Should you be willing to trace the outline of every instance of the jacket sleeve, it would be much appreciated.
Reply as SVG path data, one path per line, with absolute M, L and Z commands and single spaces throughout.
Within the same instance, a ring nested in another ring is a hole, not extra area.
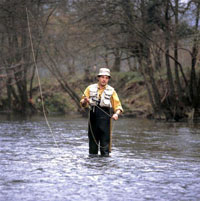
M 121 103 L 117 94 L 115 90 L 114 89 L 113 95 L 111 97 L 111 102 L 114 112 L 118 111 L 116 110 L 121 110 L 122 113 L 123 111 L 123 109 Z

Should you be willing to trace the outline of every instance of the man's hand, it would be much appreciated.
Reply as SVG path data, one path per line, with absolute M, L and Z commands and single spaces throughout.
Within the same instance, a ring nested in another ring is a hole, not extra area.
M 118 114 L 116 112 L 114 115 L 113 113 L 112 119 L 117 120 L 118 120 Z
M 118 120 L 119 116 L 119 115 L 121 112 L 121 110 L 118 110 L 113 114 L 112 119 L 117 120 Z
M 89 104 L 89 98 L 85 97 L 85 98 L 81 100 L 81 103 L 84 108 L 87 104 L 88 102 Z

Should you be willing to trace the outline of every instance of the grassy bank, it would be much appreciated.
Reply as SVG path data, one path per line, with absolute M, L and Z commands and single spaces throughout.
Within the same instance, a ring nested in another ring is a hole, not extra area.
M 126 73 L 113 73 L 109 84 L 114 87 L 118 94 L 122 103 L 124 110 L 124 116 L 131 116 L 135 117 L 140 116 L 145 116 L 151 112 L 151 107 L 148 100 L 147 93 L 144 83 L 141 77 L 137 73 L 130 72 Z M 63 91 L 59 84 L 54 80 L 44 80 L 42 84 L 43 90 L 43 94 L 45 103 L 45 107 L 49 113 L 64 113 L 62 114 L 71 113 L 76 113 L 77 110 L 73 102 L 67 93 Z M 97 82 L 96 81 L 95 75 L 90 75 L 88 80 L 85 79 L 83 75 L 78 76 L 70 77 L 66 77 L 71 87 L 75 90 L 77 94 L 82 95 L 82 92 L 89 84 Z M 37 108 L 41 111 L 40 104 L 40 100 L 38 103 L 39 98 L 39 94 L 37 93 L 34 100 Z
M 114 87 L 118 94 L 122 103 L 124 110 L 123 116 L 127 116 L 136 117 L 141 116 L 145 116 L 151 112 L 151 107 L 148 100 L 147 94 L 144 83 L 141 77 L 137 73 L 130 72 L 126 73 L 112 73 L 112 77 L 109 84 Z M 70 97 L 62 88 L 57 81 L 53 78 L 42 78 L 41 82 L 43 97 L 45 108 L 48 114 L 66 114 L 77 113 L 77 109 L 73 101 Z M 95 75 L 91 75 L 86 79 L 83 74 L 76 76 L 65 76 L 68 82 L 74 91 L 81 97 L 83 90 L 90 84 L 97 82 Z M 38 113 L 42 112 L 41 96 L 39 90 L 38 83 L 35 83 L 34 93 L 33 94 L 33 98 L 30 102 L 36 112 L 37 111 Z M 2 105 L 2 109 L 6 109 Z

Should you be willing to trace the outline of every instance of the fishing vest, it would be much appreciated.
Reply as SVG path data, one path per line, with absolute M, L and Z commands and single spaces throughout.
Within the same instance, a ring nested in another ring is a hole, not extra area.
M 108 85 L 106 87 L 102 93 L 101 98 L 99 101 L 98 94 L 98 84 L 94 84 L 90 86 L 90 94 L 89 96 L 90 104 L 93 106 L 97 105 L 99 103 L 100 106 L 103 107 L 112 107 L 111 102 L 111 97 L 114 91 L 114 88 Z

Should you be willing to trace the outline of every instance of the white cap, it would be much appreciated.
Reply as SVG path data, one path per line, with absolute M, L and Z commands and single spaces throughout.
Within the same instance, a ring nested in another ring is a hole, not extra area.
M 110 69 L 106 68 L 101 68 L 100 67 L 98 76 L 105 75 L 105 76 L 109 76 L 110 78 Z

